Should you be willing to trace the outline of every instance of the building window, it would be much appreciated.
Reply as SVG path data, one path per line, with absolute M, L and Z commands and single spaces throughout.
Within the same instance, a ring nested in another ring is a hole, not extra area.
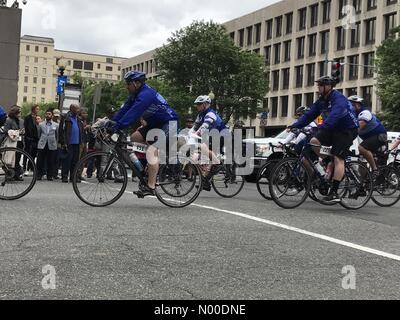
M 42 78 L 42 84 L 45 85 L 46 83 L 46 78 Z
M 327 70 L 328 66 L 326 62 L 325 61 L 321 61 L 320 63 L 319 61 L 319 73 L 320 77 L 322 77 L 328 74 Z
M 44 47 L 44 53 L 47 53 L 48 52 L 48 48 L 46 47 Z
M 39 46 L 35 46 L 35 52 L 39 52 Z
M 313 86 L 315 82 L 315 63 L 311 63 L 313 64 L 307 64 L 307 85 L 309 86 Z
M 281 99 L 281 117 L 285 118 L 286 117 L 288 116 L 288 96 L 282 96 Z
M 364 78 L 369 78 L 373 77 L 374 73 L 374 69 L 367 66 L 372 66 L 373 64 L 374 56 L 374 52 L 368 52 L 370 53 L 365 53 L 363 56 L 364 63 L 362 64 L 366 65 L 364 67 Z
M 307 19 L 306 20 L 307 14 L 307 8 L 301 8 L 303 9 L 299 9 L 298 13 L 299 19 L 299 31 L 306 29 L 306 25 Z
M 47 71 L 47 69 L 45 68 L 42 69 L 42 74 L 45 75 L 46 75 Z
M 297 39 L 297 58 L 300 59 L 304 58 L 304 49 L 305 37 L 302 37 Z
M 106 77 L 108 80 L 112 80 L 112 75 L 106 75 Z
M 356 80 L 358 79 L 359 61 L 359 55 L 353 55 L 355 56 L 351 56 L 347 59 L 349 59 L 349 80 Z
M 231 40 L 234 42 L 235 38 L 235 32 L 231 32 L 230 35 Z
M 285 15 L 286 19 L 286 34 L 290 34 L 292 33 L 293 19 L 293 13 L 289 13 Z
M 293 115 L 295 115 L 296 111 L 296 109 L 300 107 L 301 105 L 302 107 L 302 94 L 295 94 L 297 95 L 293 95 L 294 111 Z
M 306 104 L 307 106 L 311 106 L 314 102 L 314 93 L 306 93 L 305 96 Z
M 93 70 L 94 63 L 92 62 L 84 62 L 84 70 L 94 71 Z
M 319 7 L 317 3 L 316 5 L 310 6 L 311 15 L 310 18 L 310 26 L 311 28 L 317 26 L 318 24 L 318 11 Z
M 29 67 L 27 66 L 25 66 L 25 73 L 29 73 Z
M 386 40 L 387 39 L 391 36 L 391 30 L 395 28 L 396 27 L 396 23 L 397 13 L 394 13 L 387 15 L 383 18 L 385 18 L 385 35 L 384 39 Z
M 284 42 L 284 61 L 286 62 L 290 61 L 291 57 L 291 40 Z
M 283 17 L 282 16 L 278 16 L 280 17 L 275 18 L 276 33 L 276 37 L 280 37 L 282 34 L 282 21 Z
M 239 30 L 239 46 L 242 47 L 244 46 L 244 29 L 240 29 L 242 30 Z
M 113 67 L 109 66 L 106 66 L 106 71 L 108 71 L 112 72 L 113 71 Z
M 274 45 L 274 62 L 275 64 L 279 64 L 281 60 L 281 44 L 279 43 Z
M 365 40 L 366 45 L 375 43 L 376 25 L 376 18 L 374 18 L 365 21 L 366 29 L 365 28 L 366 36 L 366 42 Z
M 358 14 L 362 12 L 362 0 L 353 0 L 352 3 L 353 1 L 353 6 L 355 10 L 356 14 Z
M 275 91 L 279 90 L 279 70 L 277 70 L 272 72 L 273 86 L 273 91 Z
M 43 64 L 46 65 L 47 63 L 47 59 L 45 58 L 43 58 Z
M 309 56 L 311 57 L 316 55 L 316 46 L 317 38 L 317 34 L 311 34 L 313 35 L 309 35 Z
M 24 86 L 24 93 L 28 93 L 28 87 L 26 86 Z
M 337 43 L 337 50 L 341 50 L 345 49 L 345 41 L 346 43 L 345 36 L 345 29 L 342 27 L 338 27 L 337 29 L 336 27 Z
M 268 40 L 272 39 L 272 32 L 273 20 L 271 19 L 267 21 L 266 22 L 266 40 Z
M 45 98 L 41 98 L 41 103 L 44 104 L 45 102 Z
M 364 105 L 368 107 L 369 105 L 371 108 L 372 104 L 373 86 L 368 86 L 364 87 L 361 87 L 361 90 L 362 96 L 364 99 L 365 100 Z
M 354 29 L 353 27 L 351 30 L 351 48 L 354 48 L 359 47 L 360 43 L 360 29 L 361 23 L 359 22 L 357 22 Z
M 36 84 L 37 84 L 37 77 L 33 77 L 33 83 Z
M 271 61 L 271 46 L 266 46 L 268 47 L 264 47 L 264 53 L 265 61 L 265 65 L 270 65 Z
M 252 44 L 252 42 L 253 38 L 252 40 L 253 32 L 253 27 L 251 26 L 252 27 L 247 27 L 247 46 L 253 45 Z
M 302 64 L 301 66 L 297 66 L 295 67 L 296 79 L 296 88 L 300 88 L 303 87 L 303 79 L 304 67 Z
M 32 88 L 32 93 L 35 94 L 37 93 L 37 88 L 35 87 Z
M 30 77 L 26 76 L 24 78 L 24 83 L 28 83 L 29 82 L 29 78 Z
M 256 44 L 260 43 L 261 39 L 261 23 L 260 23 L 256 25 L 255 26 L 255 40 Z
M 377 0 L 367 0 L 367 11 L 376 9 L 377 7 Z
M 322 10 L 322 22 L 325 24 L 330 22 L 331 4 L 331 0 L 327 0 L 322 2 L 323 9 Z
M 25 62 L 28 63 L 29 63 L 29 56 L 26 56 L 25 58 Z
M 27 102 L 27 97 L 25 96 L 24 95 L 23 100 L 24 103 Z
M 41 90 L 41 94 L 44 95 L 45 95 L 45 91 L 46 93 L 45 88 L 42 88 Z
M 338 9 L 339 10 L 338 14 L 338 18 L 341 19 L 345 17 L 345 11 L 344 9 L 347 4 L 347 0 L 339 0 Z
M 271 98 L 271 106 L 272 108 L 271 113 L 271 117 L 273 118 L 277 118 L 278 114 L 278 97 L 275 97 Z
M 73 69 L 77 69 L 82 70 L 83 66 L 83 61 L 79 61 L 75 60 L 73 62 Z
M 113 64 L 113 58 L 106 58 L 106 63 L 108 63 Z
M 329 50 L 329 31 L 322 31 L 324 32 L 320 32 L 321 38 L 321 54 L 324 54 L 328 52 Z
M 289 89 L 290 77 L 290 68 L 285 68 L 287 69 L 283 69 L 282 72 L 283 82 L 282 89 L 285 90 Z
M 38 74 L 38 68 L 36 67 L 34 67 L 34 74 Z
M 26 51 L 30 51 L 30 45 L 26 45 Z
M 34 59 L 34 63 L 38 63 L 39 59 L 40 58 L 36 57 Z
M 346 91 L 346 94 L 348 97 L 359 94 L 357 92 L 357 88 L 348 88 Z
M 392 5 L 397 3 L 397 0 L 387 0 L 387 6 Z

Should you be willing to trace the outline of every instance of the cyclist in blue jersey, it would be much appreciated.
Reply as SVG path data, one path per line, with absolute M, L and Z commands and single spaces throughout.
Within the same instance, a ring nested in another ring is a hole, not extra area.
M 334 157 L 335 168 L 332 187 L 327 197 L 323 200 L 327 202 L 340 202 L 341 200 L 338 194 L 338 189 L 340 184 L 344 177 L 345 171 L 345 158 L 354 140 L 358 134 L 358 121 L 351 104 L 345 96 L 335 89 L 337 83 L 336 79 L 330 76 L 324 76 L 316 81 L 320 97 L 310 108 L 310 110 L 289 128 L 303 128 L 313 121 L 313 120 L 322 115 L 324 121 L 323 124 L 318 126 L 318 134 L 311 140 L 311 144 L 318 146 L 332 146 L 332 154 Z M 320 157 L 320 147 L 312 147 L 315 153 Z
M 378 168 L 375 162 L 374 157 L 374 153 L 376 153 L 384 146 L 388 147 L 388 140 L 387 131 L 383 125 L 380 121 L 371 111 L 364 107 L 363 103 L 364 99 L 356 95 L 347 98 L 351 102 L 358 117 L 359 127 L 359 135 L 363 142 L 359 146 L 359 151 L 362 156 L 367 160 L 371 167 L 373 171 L 373 176 L 377 176 L 377 172 Z
M 7 118 L 7 114 L 2 106 L 0 104 L 0 126 L 3 126 L 5 123 Z
M 217 130 L 221 133 L 220 148 L 222 152 L 224 144 L 224 138 L 230 138 L 230 133 L 224 122 L 215 110 L 211 108 L 211 98 L 206 95 L 202 95 L 197 98 L 194 103 L 199 113 L 189 134 L 195 134 L 199 136 L 202 136 L 204 132 L 208 131 Z M 206 177 L 203 182 L 203 189 L 207 191 L 211 191 L 210 179 L 220 168 L 220 162 L 215 153 L 211 150 L 210 150 L 209 146 L 204 143 L 202 145 L 202 154 L 208 154 L 211 159 L 213 164 L 209 173 Z
M 165 134 L 168 142 L 170 122 L 174 121 L 178 121 L 178 117 L 175 111 L 169 105 L 165 99 L 155 90 L 146 84 L 146 74 L 141 72 L 131 71 L 124 76 L 130 95 L 128 99 L 116 115 L 112 118 L 111 126 L 114 131 L 124 129 L 134 124 L 141 118 L 145 121 L 146 125 L 132 135 L 131 141 L 141 143 L 146 143 L 146 137 L 148 132 L 153 129 L 161 129 Z M 136 194 L 141 197 L 155 194 L 156 183 L 156 179 L 159 168 L 158 150 L 152 144 L 148 150 L 148 154 L 152 156 L 154 161 L 148 161 L 148 185 L 141 188 Z

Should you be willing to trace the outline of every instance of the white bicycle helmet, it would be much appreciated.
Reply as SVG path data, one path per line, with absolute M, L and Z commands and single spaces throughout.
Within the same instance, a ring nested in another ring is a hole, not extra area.
M 205 95 L 201 95 L 203 96 L 199 96 L 195 101 L 194 104 L 198 104 L 207 103 L 211 104 L 211 100 L 209 96 Z
M 355 95 L 351 96 L 348 99 L 349 101 L 359 103 L 363 103 L 364 101 L 364 99 L 362 97 Z

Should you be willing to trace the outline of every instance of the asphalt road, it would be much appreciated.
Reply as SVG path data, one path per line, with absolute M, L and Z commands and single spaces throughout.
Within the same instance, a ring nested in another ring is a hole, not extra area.
M 91 208 L 80 202 L 73 192 L 71 184 L 38 182 L 31 194 L 14 202 L 0 202 L 0 299 L 245 299 L 400 299 L 400 205 L 385 210 L 372 204 L 357 212 L 346 211 L 340 207 L 323 207 L 311 201 L 306 202 L 300 209 L 285 211 L 259 197 L 254 184 L 247 184 L 241 194 L 234 199 L 222 199 L 214 193 L 202 193 L 194 205 L 183 209 L 169 209 L 154 199 L 140 200 L 127 193 L 115 204 L 106 208 Z M 55 272 L 55 289 L 45 289 L 42 284 L 44 266 L 51 266 Z M 352 270 L 350 275 L 341 272 Z

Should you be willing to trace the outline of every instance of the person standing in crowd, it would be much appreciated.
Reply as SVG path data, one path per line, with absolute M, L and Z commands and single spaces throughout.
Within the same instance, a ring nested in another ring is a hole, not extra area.
M 47 180 L 52 182 L 56 174 L 57 166 L 56 157 L 58 142 L 58 131 L 59 125 L 52 121 L 53 115 L 52 110 L 47 110 L 45 116 L 45 120 L 39 126 L 38 158 L 38 174 L 37 179 L 41 181 L 45 172 L 45 168 L 47 168 Z
M 79 106 L 75 104 L 71 104 L 70 110 L 66 115 L 61 117 L 59 128 L 59 140 L 61 147 L 62 153 L 64 153 L 62 167 L 62 182 L 67 183 L 72 180 L 73 171 L 79 160 L 80 151 L 80 147 L 82 143 L 84 127 L 82 122 L 78 116 L 80 110 Z
M 54 122 L 59 124 L 60 122 L 61 113 L 59 109 L 54 109 L 53 112 L 53 120 L 52 118 L 53 122 Z
M 0 104 L 0 127 L 4 125 L 6 121 L 7 118 L 7 114 L 3 107 Z
M 37 117 L 39 113 L 40 109 L 38 105 L 34 105 L 31 109 L 31 114 L 28 115 L 24 120 L 25 135 L 24 139 L 25 145 L 25 151 L 35 160 L 37 153 L 37 146 L 39 138 L 38 134 L 38 130 Z M 23 164 L 25 175 L 29 175 L 33 174 L 33 168 L 27 168 L 27 161 L 28 160 L 24 159 Z
M 54 179 L 58 180 L 59 179 L 58 172 L 62 165 L 61 163 L 60 154 L 60 149 L 58 148 L 56 152 L 55 158 L 56 160 L 55 174 Z M 53 109 L 53 122 L 60 124 L 61 113 L 59 109 Z
M 20 132 L 20 136 L 23 136 L 25 132 L 24 127 L 24 120 L 21 119 L 21 108 L 15 105 L 10 108 L 9 112 L 2 131 L 2 137 L 0 141 L 6 142 L 5 138 L 7 137 L 9 130 L 15 130 Z M 15 161 L 15 174 L 13 179 L 16 181 L 23 181 L 23 168 L 20 164 L 21 157 L 21 153 L 17 153 Z M 19 138 L 16 144 L 17 148 L 23 149 L 23 143 L 22 138 Z M 4 137 L 4 141 L 3 140 Z

